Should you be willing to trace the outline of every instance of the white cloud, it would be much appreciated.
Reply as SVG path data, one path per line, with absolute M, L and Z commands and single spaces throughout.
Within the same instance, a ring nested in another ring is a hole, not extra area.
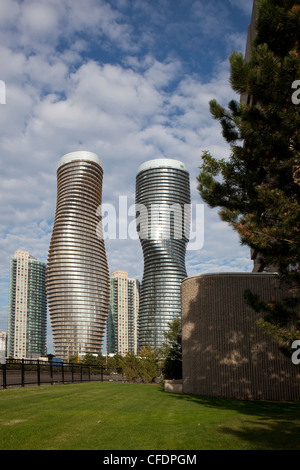
M 30 1 L 22 4 L 22 10 L 21 21 L 19 27 L 23 33 L 23 37 L 26 36 L 31 39 L 36 39 L 40 40 L 41 36 L 45 40 L 53 37 L 53 35 L 57 29 L 59 17 L 57 11 L 51 3 L 45 2 Z

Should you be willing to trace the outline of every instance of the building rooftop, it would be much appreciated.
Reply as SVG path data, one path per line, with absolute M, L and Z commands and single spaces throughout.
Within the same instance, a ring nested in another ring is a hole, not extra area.
M 101 166 L 101 161 L 99 157 L 95 153 L 87 151 L 74 151 L 76 152 L 71 152 L 61 157 L 59 161 L 58 168 L 63 165 L 70 162 L 78 160 L 83 160 L 92 161 L 96 163 L 100 166 Z
M 184 163 L 178 160 L 165 158 L 158 158 L 160 159 L 155 159 L 147 161 L 140 165 L 138 169 L 138 173 L 145 170 L 156 168 L 172 168 L 184 170 L 186 171 L 186 167 L 185 167 Z

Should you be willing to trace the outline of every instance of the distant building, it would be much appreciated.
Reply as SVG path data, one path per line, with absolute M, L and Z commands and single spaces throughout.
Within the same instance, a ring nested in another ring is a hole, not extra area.
M 257 4 L 256 0 L 254 0 L 253 3 L 251 19 L 250 23 L 248 27 L 248 31 L 246 43 L 245 54 L 245 58 L 248 62 L 249 61 L 251 57 L 251 51 L 252 45 L 256 35 L 256 24 L 258 17 L 258 13 Z M 241 102 L 246 103 L 250 103 L 249 99 L 252 97 L 248 97 L 245 93 L 245 95 L 241 95 Z
M 7 355 L 7 333 L 3 331 L 0 331 L 0 364 L 1 364 L 5 363 L 5 359 Z
M 35 358 L 46 354 L 46 340 L 47 304 L 46 299 L 45 276 L 46 264 L 38 260 L 32 256 L 26 251 L 17 250 L 11 260 L 10 271 L 9 306 L 8 331 L 8 355 L 17 358 Z
M 123 355 L 129 352 L 138 353 L 138 348 L 137 343 L 138 337 L 138 321 L 139 299 L 139 280 L 128 278 L 127 272 L 118 270 L 113 272 L 110 278 L 110 303 L 107 333 L 107 350 L 108 354 L 118 353 Z

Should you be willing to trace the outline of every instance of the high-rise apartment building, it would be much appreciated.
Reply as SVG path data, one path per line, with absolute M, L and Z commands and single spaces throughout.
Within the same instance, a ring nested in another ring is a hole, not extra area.
M 254 0 L 253 3 L 251 19 L 248 30 L 245 53 L 245 60 L 248 61 L 251 59 L 251 50 L 256 34 L 256 24 L 258 17 L 258 13 L 257 0 Z M 275 272 L 279 269 L 274 265 L 266 265 L 264 261 L 259 252 L 255 249 L 251 248 L 250 253 L 251 258 L 253 261 L 253 272 Z M 242 104 L 253 105 L 253 97 L 245 93 L 240 95 L 240 101 Z
M 144 261 L 144 270 L 141 286 L 139 316 L 139 348 L 151 346 L 155 349 L 161 346 L 164 339 L 164 332 L 169 329 L 168 323 L 175 317 L 181 315 L 181 282 L 186 276 L 185 260 L 186 246 L 189 238 L 190 220 L 190 190 L 189 175 L 183 163 L 177 160 L 169 159 L 156 159 L 144 163 L 139 167 L 136 182 L 136 216 L 137 228 L 142 246 Z
M 102 185 L 103 171 L 99 157 L 93 153 L 85 151 L 67 153 L 60 159 L 57 172 L 57 198 L 55 220 L 49 249 L 46 279 L 47 291 L 55 354 L 63 359 L 68 360 L 71 355 L 82 357 L 89 353 L 98 354 L 102 349 L 108 312 L 109 300 L 109 276 L 104 241 L 101 235 L 101 216 L 99 209 L 102 199 Z
M 110 279 L 110 305 L 107 332 L 107 350 L 109 354 L 118 353 L 123 355 L 129 352 L 138 353 L 137 343 L 138 337 L 138 322 L 139 300 L 139 281 L 136 279 L 129 278 L 126 271 L 117 270 L 112 273 Z
M 10 271 L 9 306 L 8 331 L 8 355 L 17 358 L 35 358 L 46 354 L 47 307 L 46 297 L 45 276 L 46 264 L 36 259 L 26 251 L 17 250 L 11 260 Z

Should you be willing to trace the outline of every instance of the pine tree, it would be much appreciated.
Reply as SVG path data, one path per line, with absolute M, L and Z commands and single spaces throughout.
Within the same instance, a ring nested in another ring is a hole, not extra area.
M 229 58 L 231 70 L 230 83 L 233 90 L 241 95 L 249 97 L 246 103 L 231 100 L 226 109 L 213 100 L 209 103 L 213 118 L 218 120 L 222 127 L 222 134 L 231 147 L 230 159 L 215 160 L 207 151 L 203 153 L 198 180 L 198 190 L 204 201 L 211 207 L 220 207 L 220 218 L 231 226 L 239 234 L 241 242 L 259 252 L 266 265 L 277 265 L 280 281 L 289 283 L 290 288 L 300 287 L 300 177 L 300 115 L 299 110 L 300 66 L 299 49 L 300 27 L 300 4 L 293 0 L 257 0 L 258 16 L 256 27 L 257 33 L 251 49 L 251 57 L 246 61 L 241 53 L 233 52 Z M 270 310 L 266 313 L 265 305 L 258 300 L 255 295 L 248 292 L 246 296 L 248 302 L 265 316 L 259 324 L 276 338 L 281 345 L 287 346 L 291 338 L 280 336 L 278 332 L 292 323 L 292 329 L 295 333 L 300 330 L 299 318 L 296 314 L 297 302 L 293 301 L 293 308 L 282 306 L 280 316 L 277 304 L 275 314 Z

